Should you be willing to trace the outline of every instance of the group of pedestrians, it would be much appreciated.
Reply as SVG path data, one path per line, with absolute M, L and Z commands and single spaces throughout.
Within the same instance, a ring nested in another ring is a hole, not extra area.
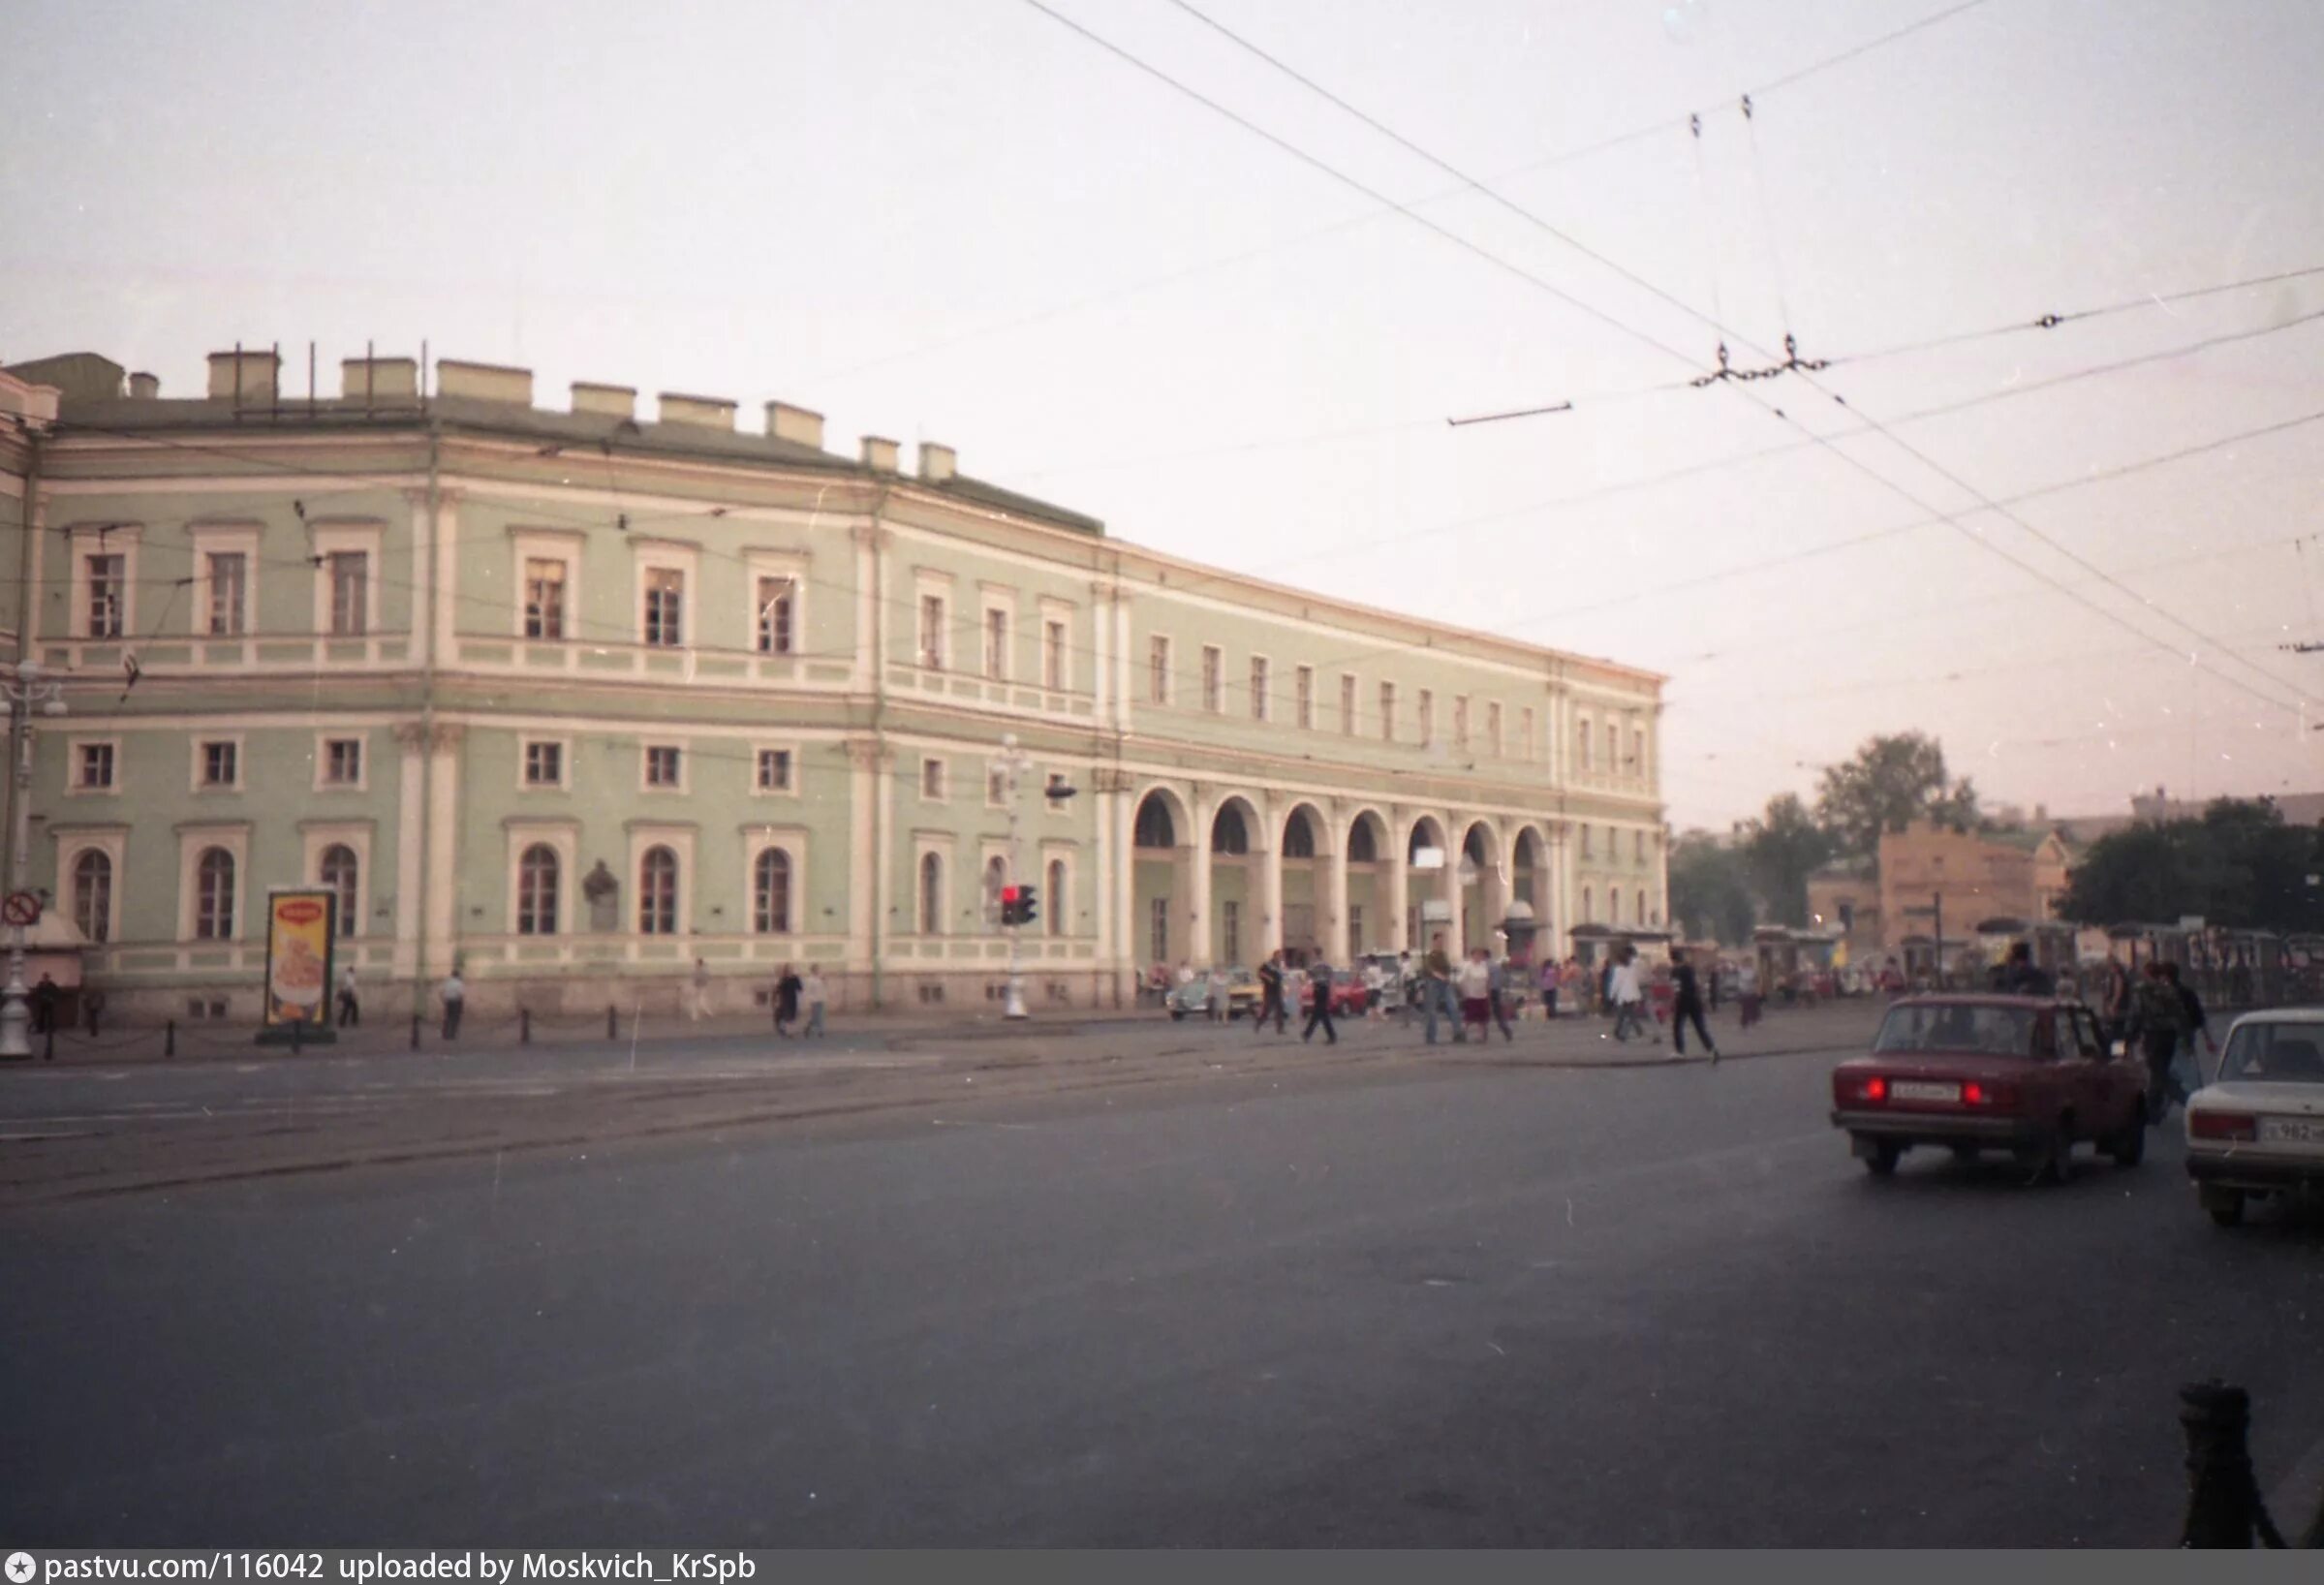
M 1254 1021 L 1255 1034 L 1272 1021 L 1278 1034 L 1287 1033 L 1291 999 L 1301 994 L 1292 984 L 1293 976 L 1302 978 L 1310 1000 L 1308 1016 L 1302 1034 L 1303 1041 L 1311 1041 L 1319 1027 L 1330 1045 L 1338 1042 L 1332 1009 L 1335 970 L 1319 955 L 1302 965 L 1288 965 L 1281 949 L 1270 954 L 1257 971 L 1261 1001 Z

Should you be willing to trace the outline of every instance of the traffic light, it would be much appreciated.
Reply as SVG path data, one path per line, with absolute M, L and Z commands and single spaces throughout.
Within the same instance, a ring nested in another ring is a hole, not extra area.
M 1009 886 L 1003 888 L 1001 896 L 1002 903 L 1001 919 L 1005 925 L 1020 925 L 1032 923 L 1037 917 L 1037 889 L 1030 886 Z
M 1038 916 L 1038 900 L 1036 888 L 1030 885 L 1017 887 L 1017 923 L 1028 925 L 1034 923 Z

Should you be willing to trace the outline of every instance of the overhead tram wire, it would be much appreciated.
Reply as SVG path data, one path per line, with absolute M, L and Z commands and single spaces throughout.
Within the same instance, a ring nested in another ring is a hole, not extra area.
M 1744 348 L 1772 360 L 1775 355 L 1643 276 L 1467 173 L 1181 0 L 1169 1 L 1238 46 L 1397 144 L 1460 180 L 1490 201 L 1627 282 Z M 2272 686 L 2289 691 L 2299 703 L 2289 705 L 2196 656 L 2191 661 L 2201 669 L 2274 707 L 2296 712 L 2320 701 L 2271 670 L 2235 655 L 2197 627 L 2109 577 L 2099 568 L 1993 502 L 1986 493 L 1825 387 L 1803 370 L 1801 381 L 1831 402 L 1849 411 L 1894 446 L 2051 549 L 2136 600 L 2144 608 L 2238 662 Z M 1957 514 L 1942 513 L 1900 483 L 1755 394 L 1753 403 L 1812 438 L 1814 443 L 1917 509 L 1939 516 L 1971 543 L 2044 582 L 2108 621 L 2176 654 L 2178 647 L 1960 522 Z M 1058 18 L 1120 57 L 1341 181 L 1360 187 L 1361 183 L 1071 21 Z M 1585 312 L 1634 340 L 1686 363 L 1693 360 L 1659 337 L 1586 303 Z M 1574 295 L 1456 235 L 1463 248 L 1573 304 Z M 1423 217 L 1413 216 L 1432 231 L 1452 235 Z M 1052 16 L 1057 16 L 1038 0 L 1024 0 Z

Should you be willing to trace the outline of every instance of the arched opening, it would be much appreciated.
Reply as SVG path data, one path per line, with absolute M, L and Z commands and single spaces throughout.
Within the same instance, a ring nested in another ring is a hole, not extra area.
M 1254 833 L 1260 827 L 1256 811 L 1240 796 L 1223 798 L 1212 818 L 1206 858 L 1210 866 L 1209 959 L 1222 966 L 1246 965 L 1257 955 L 1263 930 L 1257 917 L 1259 886 L 1254 858 Z M 1262 852 L 1257 862 L 1268 858 Z
M 792 872 L 790 855 L 781 848 L 768 848 L 758 855 L 753 867 L 753 919 L 755 932 L 761 934 L 790 934 L 792 930 Z
M 358 913 L 358 859 L 353 849 L 343 844 L 331 844 L 320 855 L 318 877 L 323 887 L 332 893 L 337 937 L 344 940 L 357 935 L 360 922 Z
M 1156 792 L 1148 793 L 1137 807 L 1133 826 L 1133 847 L 1143 850 L 1169 850 L 1179 845 L 1169 801 L 1162 792 Z
M 1195 827 L 1183 803 L 1167 789 L 1157 786 L 1140 798 L 1133 819 L 1131 868 L 1131 951 L 1149 965 L 1171 965 L 1191 959 L 1193 954 L 1192 924 Z
M 1347 927 L 1347 949 L 1351 964 L 1361 954 L 1393 948 L 1398 922 L 1393 918 L 1382 855 L 1390 850 L 1387 828 L 1376 811 L 1359 810 L 1350 821 L 1346 844 L 1347 877 L 1343 907 Z
M 1444 830 L 1433 817 L 1422 816 L 1411 824 L 1406 843 L 1408 874 L 1405 939 L 1415 955 L 1423 954 L 1436 946 L 1441 936 L 1448 952 L 1459 950 L 1449 891 L 1457 866 L 1457 855 L 1449 852 Z
M 235 866 L 232 855 L 223 848 L 203 849 L 197 861 L 195 933 L 197 940 L 228 940 L 233 937 Z
M 678 906 L 678 862 L 675 853 L 666 846 L 657 845 L 647 849 L 640 857 L 638 898 L 638 932 L 644 935 L 669 935 L 677 933 Z
M 1294 805 L 1286 817 L 1280 847 L 1281 946 L 1293 961 L 1305 963 L 1329 953 L 1326 938 L 1334 902 L 1326 895 L 1328 873 L 1317 856 L 1327 845 L 1328 826 L 1320 813 L 1310 804 Z
M 933 936 L 944 934 L 943 886 L 943 860 L 941 855 L 931 852 L 923 855 L 919 862 L 917 891 L 919 931 L 922 935 Z
M 99 849 L 84 850 L 76 857 L 73 867 L 73 915 L 76 925 L 84 940 L 93 945 L 106 943 L 109 938 L 113 870 L 109 855 Z
M 1211 839 L 1211 852 L 1215 855 L 1247 855 L 1250 851 L 1249 828 L 1239 799 L 1223 803 L 1214 819 Z
M 558 932 L 560 894 L 560 861 L 553 847 L 539 843 L 528 846 L 519 857 L 516 933 L 531 936 L 550 936 Z
M 1544 861 L 1539 838 L 1534 828 L 1529 825 L 1520 829 L 1515 840 L 1512 884 L 1512 897 L 1529 905 L 1546 928 L 1547 917 L 1547 890 Z

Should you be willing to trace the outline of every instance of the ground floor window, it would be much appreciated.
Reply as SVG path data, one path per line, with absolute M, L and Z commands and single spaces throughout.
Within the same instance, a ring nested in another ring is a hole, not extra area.
M 1166 963 L 1169 957 L 1168 910 L 1170 901 L 1164 897 L 1151 899 L 1149 906 L 1150 952 L 1152 962 Z
M 1240 962 L 1240 907 L 1238 902 L 1229 900 L 1221 905 L 1222 949 L 1223 961 L 1229 966 Z
M 1348 948 L 1351 955 L 1360 954 L 1366 950 L 1364 932 L 1364 913 L 1362 905 L 1348 905 Z

